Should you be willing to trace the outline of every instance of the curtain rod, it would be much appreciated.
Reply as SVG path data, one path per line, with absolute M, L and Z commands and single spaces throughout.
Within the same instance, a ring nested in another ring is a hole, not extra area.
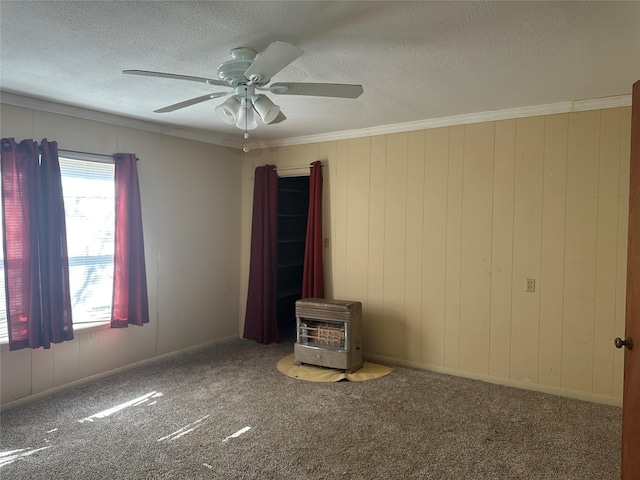
M 97 153 L 82 151 L 63 149 L 58 148 L 58 152 L 77 154 L 101 157 L 113 159 L 113 155 Z M 3 145 L 9 145 L 9 143 L 3 141 Z M 138 157 L 136 157 L 136 161 L 140 161 Z
M 65 149 L 60 149 L 59 147 L 58 152 L 71 153 L 85 155 L 102 157 L 109 158 L 113 159 L 113 155 L 97 153 L 82 151 L 73 150 Z M 140 161 L 138 157 L 136 157 L 136 161 Z
M 272 170 L 277 171 L 282 171 L 299 169 L 306 168 L 312 168 L 315 166 L 312 164 L 308 165 L 304 165 L 287 167 L 281 167 L 283 168 L 276 167 Z M 319 166 L 324 166 L 324 163 Z

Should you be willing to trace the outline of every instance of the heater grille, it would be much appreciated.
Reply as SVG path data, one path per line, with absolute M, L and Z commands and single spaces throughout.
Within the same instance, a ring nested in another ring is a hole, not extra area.
M 300 321 L 299 332 L 300 343 L 310 345 L 314 344 L 322 346 L 329 346 L 337 348 L 345 348 L 345 340 L 346 338 L 344 325 L 338 323 L 318 322 L 311 320 Z

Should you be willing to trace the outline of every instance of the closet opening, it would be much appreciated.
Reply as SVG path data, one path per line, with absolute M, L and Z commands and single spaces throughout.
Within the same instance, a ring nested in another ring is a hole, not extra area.
M 298 176 L 294 177 L 278 177 L 278 239 L 277 292 L 277 312 L 278 332 L 280 340 L 295 340 L 296 321 L 295 314 L 295 301 L 301 298 L 302 290 L 303 268 L 309 201 L 309 176 Z

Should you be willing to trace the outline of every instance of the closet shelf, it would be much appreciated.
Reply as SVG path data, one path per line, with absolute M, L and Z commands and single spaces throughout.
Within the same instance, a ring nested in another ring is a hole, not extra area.
M 304 190 L 299 189 L 287 188 L 280 188 L 279 187 L 278 192 L 284 192 L 289 193 L 300 194 L 305 196 L 305 198 L 309 196 L 309 192 Z
M 301 239 L 280 239 L 278 240 L 278 244 L 284 244 L 301 243 L 305 243 L 305 239 L 303 238 Z
M 305 262 L 299 262 L 295 262 L 279 263 L 277 267 L 277 268 L 282 269 L 299 267 L 303 267 L 304 263 Z
M 302 292 L 301 287 L 302 286 L 288 286 L 286 287 L 282 287 L 278 289 L 277 293 L 277 297 L 280 298 L 295 296 L 300 296 Z

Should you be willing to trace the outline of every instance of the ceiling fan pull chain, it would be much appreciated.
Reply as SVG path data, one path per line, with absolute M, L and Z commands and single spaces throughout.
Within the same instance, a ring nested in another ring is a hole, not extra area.
M 243 152 L 248 153 L 249 149 L 247 141 L 249 137 L 248 128 L 248 115 L 249 99 L 245 97 L 245 102 L 244 107 L 247 111 L 245 114 L 245 131 L 243 136 L 244 138 Z M 245 95 L 247 92 L 247 88 L 245 85 Z

